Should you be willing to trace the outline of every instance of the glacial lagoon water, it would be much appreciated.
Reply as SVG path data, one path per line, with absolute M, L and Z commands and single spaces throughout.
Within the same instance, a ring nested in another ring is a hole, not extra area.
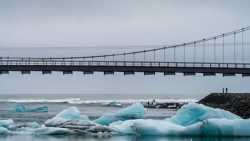
M 76 106 L 80 110 L 82 114 L 88 115 L 90 119 L 95 119 L 105 113 L 112 113 L 117 111 L 121 109 L 122 107 L 114 105 L 112 106 L 106 104 L 111 101 L 104 98 L 99 97 L 100 101 L 93 100 L 93 99 L 84 100 L 83 101 L 81 97 L 72 95 L 64 95 L 64 97 L 58 97 L 46 95 L 42 98 L 38 98 L 37 96 L 27 95 L 20 96 L 20 95 L 6 96 L 1 96 L 0 101 L 0 119 L 6 119 L 10 118 L 19 123 L 23 123 L 35 121 L 39 123 L 44 123 L 47 119 L 51 118 L 64 109 L 72 106 Z M 0 140 L 15 141 L 23 140 L 28 141 L 42 141 L 46 140 L 51 141 L 76 141 L 80 140 L 93 141 L 150 141 L 198 141 L 241 141 L 250 140 L 250 138 L 242 137 L 228 137 L 224 138 L 220 137 L 179 137 L 145 136 L 129 136 L 125 135 L 121 136 L 104 137 L 94 137 L 74 135 L 59 135 L 55 136 L 43 135 L 1 135 Z M 170 117 L 176 114 L 176 110 L 158 109 L 146 109 L 145 114 L 145 118 L 156 119 L 163 119 L 167 117 Z M 49 112 L 29 112 L 25 113 L 19 112 L 13 112 L 14 108 L 17 103 L 23 104 L 27 107 L 33 108 L 36 107 L 44 106 L 44 105 L 48 106 Z M 127 99 L 122 99 L 114 100 L 115 101 L 121 101 L 124 105 L 128 105 L 130 101 Z M 133 102 L 143 100 L 135 97 Z M 179 98 L 175 100 L 183 101 L 184 100 Z

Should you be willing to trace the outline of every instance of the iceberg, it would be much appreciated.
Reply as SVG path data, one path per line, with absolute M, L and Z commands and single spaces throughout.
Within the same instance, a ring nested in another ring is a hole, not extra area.
M 233 120 L 225 119 L 207 119 L 203 124 L 201 130 L 203 136 L 246 136 L 250 136 L 250 120 L 248 119 L 237 119 Z
M 0 120 L 0 127 L 3 127 L 9 129 L 15 127 L 15 124 L 13 120 L 12 119 L 8 119 L 6 120 Z
M 123 121 L 131 119 L 139 119 L 144 117 L 144 111 L 145 113 L 144 106 L 140 103 L 135 103 L 130 106 L 126 107 L 127 108 L 122 109 L 116 113 L 112 114 L 107 114 L 102 116 L 95 120 L 96 123 L 103 125 L 108 125 L 116 121 Z
M 9 134 L 9 130 L 7 128 L 1 127 L 0 128 L 0 135 L 5 135 Z
M 166 120 L 170 120 L 171 122 L 185 126 L 190 125 L 196 123 L 200 121 L 203 121 L 207 119 L 216 118 L 235 119 L 240 119 L 242 118 L 230 112 L 220 109 L 213 108 L 205 106 L 205 105 L 195 103 L 192 103 L 185 105 L 180 109 L 177 112 L 172 118 Z
M 81 115 L 80 111 L 75 107 L 70 107 L 66 109 L 59 113 L 54 117 L 51 119 L 47 119 L 49 120 L 45 121 L 45 125 L 48 126 L 59 126 L 63 124 L 64 123 L 71 121 L 76 121 L 84 123 L 88 122 L 87 123 L 91 122 L 87 116 L 83 115 Z
M 15 107 L 14 111 L 17 112 L 48 112 L 48 107 L 47 106 L 43 106 L 31 109 L 32 108 L 27 108 L 22 104 L 17 104 Z
M 236 115 L 225 110 L 212 108 L 199 104 L 192 103 L 182 107 L 173 117 L 165 119 L 142 119 L 144 115 L 144 108 L 142 104 L 136 103 L 113 114 L 103 116 L 99 118 L 94 122 L 89 120 L 87 116 L 81 114 L 79 110 L 75 107 L 70 107 L 64 110 L 51 119 L 46 120 L 45 125 L 40 125 L 35 122 L 19 124 L 15 124 L 12 119 L 0 120 L 0 135 L 18 134 L 39 135 L 65 135 L 72 134 L 89 135 L 99 137 L 109 137 L 112 135 L 128 135 L 151 136 L 215 136 L 219 137 L 226 136 L 237 136 L 239 137 L 246 136 L 250 137 L 250 119 L 243 119 Z
M 225 111 L 221 109 L 216 109 L 205 106 L 200 104 L 196 104 L 192 103 L 185 106 L 178 111 L 176 115 L 170 118 L 162 120 L 145 119 L 141 119 L 113 122 L 109 127 L 118 134 L 124 134 L 128 135 L 130 134 L 134 135 L 147 136 L 250 136 L 250 119 L 242 119 L 238 116 L 232 113 Z
M 173 123 L 169 121 L 163 120 L 143 119 L 139 119 L 135 120 L 129 120 L 122 122 L 116 122 L 112 123 L 109 127 L 115 132 L 118 134 L 123 135 L 130 135 L 149 136 L 186 136 L 190 135 L 192 136 L 196 136 L 200 135 L 200 130 L 201 122 L 188 126 L 187 127 Z

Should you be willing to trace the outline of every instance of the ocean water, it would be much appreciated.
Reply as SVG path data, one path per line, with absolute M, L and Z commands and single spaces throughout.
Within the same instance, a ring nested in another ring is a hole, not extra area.
M 54 116 L 59 112 L 66 108 L 71 106 L 75 106 L 84 114 L 90 117 L 90 119 L 94 119 L 102 115 L 102 114 L 115 112 L 122 108 L 117 106 L 109 106 L 105 104 L 112 102 L 118 102 L 123 104 L 123 107 L 135 102 L 140 102 L 151 101 L 150 96 L 144 95 L 145 96 L 118 95 L 114 96 L 110 95 L 75 95 L 71 94 L 65 95 L 57 95 L 59 96 L 45 94 L 39 95 L 27 95 L 13 94 L 11 95 L 4 95 L 0 96 L 0 119 L 7 119 L 11 118 L 18 123 L 22 123 L 35 121 L 41 124 L 48 119 Z M 102 138 L 82 136 L 77 135 L 57 136 L 39 135 L 41 136 L 27 135 L 13 135 L 9 136 L 0 136 L 0 140 L 9 141 L 16 141 L 20 140 L 29 141 L 78 141 L 82 140 L 91 141 L 242 141 L 249 140 L 250 138 L 222 138 L 188 137 L 168 137 L 148 136 L 144 137 L 136 136 L 114 136 L 106 138 Z M 176 110 L 164 109 L 156 109 L 146 108 L 146 113 L 145 118 L 157 119 L 161 119 L 165 118 L 170 117 L 176 113 Z M 29 108 L 33 108 L 47 105 L 49 110 L 48 113 L 35 113 L 31 112 L 27 113 L 21 113 L 13 112 L 16 104 L 22 104 Z M 199 99 L 194 99 L 170 98 L 163 95 L 158 95 L 156 101 L 162 102 L 173 101 L 188 102 L 193 102 Z
M 100 95 L 102 94 L 94 95 L 76 95 L 72 94 L 52 95 L 45 94 L 37 95 L 27 94 L 29 95 L 21 94 L 13 94 L 11 95 L 0 95 L 0 119 L 6 119 L 10 118 L 18 122 L 28 122 L 35 121 L 41 123 L 48 119 L 52 117 L 61 111 L 71 106 L 76 106 L 81 112 L 83 114 L 87 115 L 91 119 L 97 118 L 106 113 L 113 113 L 126 106 L 136 102 L 145 102 L 155 100 L 159 102 L 172 102 L 170 101 L 191 102 L 196 101 L 196 99 L 167 98 L 165 95 L 159 95 L 157 99 L 153 99 L 146 95 L 140 95 L 142 96 L 134 95 L 136 96 L 128 95 Z M 146 113 L 145 118 L 150 118 L 159 119 L 169 117 L 175 114 L 176 110 L 158 109 L 154 109 L 150 108 L 146 109 Z M 17 104 L 22 104 L 29 108 L 33 108 L 43 106 L 48 106 L 50 112 L 46 113 L 20 113 L 12 112 Z M 114 106 L 106 105 L 112 102 L 117 102 L 122 104 L 122 107 L 118 106 Z

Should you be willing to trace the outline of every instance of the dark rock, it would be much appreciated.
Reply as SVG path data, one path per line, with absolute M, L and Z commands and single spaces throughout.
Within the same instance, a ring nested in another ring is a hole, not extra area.
M 250 93 L 212 93 L 207 96 L 199 101 L 198 103 L 199 103 L 212 107 L 216 108 L 220 108 L 231 112 L 240 116 L 243 118 L 250 118 Z

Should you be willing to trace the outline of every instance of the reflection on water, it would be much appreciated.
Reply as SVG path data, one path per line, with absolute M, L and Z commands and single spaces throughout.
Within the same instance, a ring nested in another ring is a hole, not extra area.
M 110 138 L 98 138 L 79 136 L 39 136 L 21 135 L 15 135 L 11 136 L 2 136 L 1 135 L 0 140 L 11 141 L 55 141 L 80 141 L 84 140 L 89 141 L 249 141 L 250 139 L 250 138 L 237 138 L 229 137 L 225 138 L 207 137 L 166 137 L 148 136 L 144 137 L 128 136 L 114 136 Z

